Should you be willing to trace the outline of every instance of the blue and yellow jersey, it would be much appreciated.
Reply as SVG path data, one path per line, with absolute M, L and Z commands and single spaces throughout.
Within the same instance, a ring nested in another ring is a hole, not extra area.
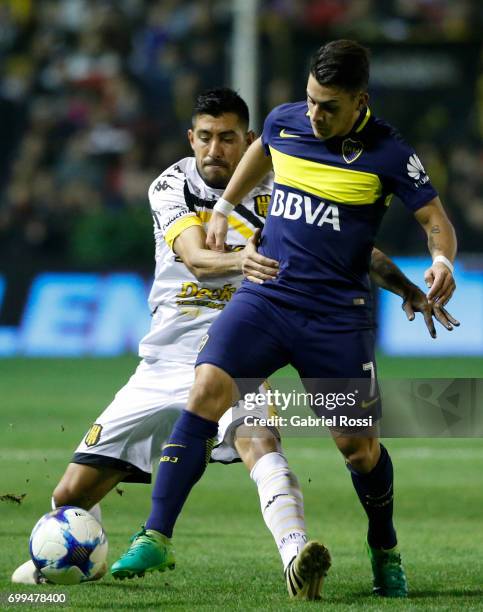
M 267 155 L 271 156 L 275 175 L 273 192 L 259 252 L 280 262 L 280 272 L 277 280 L 258 285 L 245 281 L 244 288 L 298 308 L 326 315 L 328 328 L 334 323 L 339 329 L 341 321 L 351 327 L 372 327 L 371 293 L 368 274 L 371 253 L 380 223 L 393 195 L 397 195 L 412 212 L 426 204 L 437 195 L 415 152 L 391 126 L 371 115 L 369 108 L 365 109 L 349 134 L 323 141 L 314 136 L 308 115 L 307 102 L 280 105 L 270 113 L 265 122 L 262 139 Z

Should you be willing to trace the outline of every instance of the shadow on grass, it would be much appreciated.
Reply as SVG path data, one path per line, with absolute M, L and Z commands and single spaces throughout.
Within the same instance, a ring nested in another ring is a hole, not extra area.
M 458 589 L 454 589 L 450 590 L 410 590 L 410 599 L 421 598 L 447 597 L 462 598 L 466 597 L 469 598 L 481 598 L 483 602 L 483 589 L 468 590 Z
M 453 598 L 458 599 L 481 599 L 483 603 L 483 589 L 470 589 L 466 590 L 462 589 L 440 590 L 415 590 L 411 589 L 408 598 L 383 598 L 366 592 L 351 592 L 339 595 L 334 594 L 323 598 L 325 604 L 331 604 L 339 603 L 352 604 L 358 602 L 362 605 L 363 600 L 367 604 L 371 603 L 408 602 L 414 602 L 418 599 L 449 599 Z
M 159 593 L 161 589 L 166 589 L 166 592 L 172 593 L 177 591 L 180 588 L 167 582 L 156 584 L 156 585 L 139 582 L 133 582 L 126 579 L 112 582 L 101 582 L 93 583 L 96 589 L 108 589 L 113 588 L 127 590 L 133 593 L 140 592 L 147 592 L 151 591 Z M 87 588 L 90 586 L 86 584 Z

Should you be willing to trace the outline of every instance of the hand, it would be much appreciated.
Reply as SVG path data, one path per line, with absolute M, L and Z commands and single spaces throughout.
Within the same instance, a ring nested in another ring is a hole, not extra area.
M 212 216 L 208 225 L 206 243 L 211 250 L 224 252 L 225 240 L 228 229 L 228 224 L 227 217 L 223 214 L 214 210 Z
M 278 274 L 279 268 L 278 262 L 274 260 L 258 254 L 257 250 L 260 234 L 260 230 L 256 230 L 253 236 L 249 239 L 245 248 L 241 251 L 242 269 L 243 275 L 249 280 L 257 284 L 262 284 L 266 280 L 274 280 Z
M 436 338 L 437 336 L 433 320 L 433 315 L 439 323 L 449 331 L 453 330 L 453 326 L 458 326 L 461 324 L 450 314 L 449 314 L 439 302 L 430 303 L 421 289 L 415 285 L 411 285 L 405 293 L 402 307 L 409 321 L 413 321 L 415 317 L 415 312 L 422 312 L 426 326 L 432 338 Z
M 426 297 L 430 303 L 437 303 L 444 307 L 451 297 L 456 287 L 455 281 L 453 275 L 445 264 L 437 262 L 425 271 L 424 277 L 426 286 L 430 289 Z

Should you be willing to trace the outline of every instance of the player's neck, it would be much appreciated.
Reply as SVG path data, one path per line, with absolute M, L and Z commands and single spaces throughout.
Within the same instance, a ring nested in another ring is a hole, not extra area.
M 359 109 L 355 111 L 351 121 L 349 129 L 343 134 L 340 136 L 343 138 L 352 132 L 357 125 L 361 122 L 362 118 L 365 113 L 366 109 L 366 107 Z

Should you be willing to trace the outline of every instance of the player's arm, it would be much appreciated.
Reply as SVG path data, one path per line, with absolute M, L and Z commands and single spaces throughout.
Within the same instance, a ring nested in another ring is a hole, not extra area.
M 379 286 L 399 296 L 403 299 L 402 307 L 409 321 L 415 320 L 415 312 L 421 312 L 431 337 L 436 338 L 436 332 L 433 321 L 433 316 L 450 332 L 454 326 L 459 326 L 459 322 L 438 303 L 430 304 L 422 290 L 408 279 L 397 265 L 379 249 L 374 248 L 371 255 L 370 274 L 373 281 Z
M 453 264 L 457 249 L 457 243 L 454 229 L 445 212 L 439 198 L 436 197 L 414 213 L 416 218 L 426 232 L 428 240 L 428 248 L 433 259 L 433 265 L 426 270 L 424 277 L 429 290 L 427 297 L 430 302 L 438 302 L 444 306 L 450 299 L 456 287 L 453 275 Z
M 227 217 L 233 209 L 253 188 L 257 186 L 272 168 L 271 158 L 266 155 L 262 141 L 259 137 L 250 146 L 239 163 L 222 196 L 215 206 L 214 211 L 208 226 L 206 243 L 211 250 L 223 251 L 227 230 Z
M 202 226 L 194 225 L 187 228 L 174 239 L 173 250 L 180 258 L 193 275 L 200 281 L 208 278 L 239 273 L 243 272 L 253 282 L 260 283 L 268 279 L 276 277 L 278 270 L 278 263 L 257 253 L 256 248 L 257 234 L 250 238 L 247 244 L 242 250 L 234 252 L 219 252 L 211 250 L 206 247 L 206 236 Z

